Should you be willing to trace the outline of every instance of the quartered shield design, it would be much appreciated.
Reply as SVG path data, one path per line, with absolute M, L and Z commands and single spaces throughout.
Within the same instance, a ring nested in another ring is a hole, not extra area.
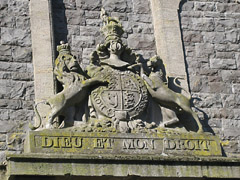
M 108 86 L 101 86 L 91 92 L 91 99 L 94 106 L 99 113 L 105 116 L 110 118 L 115 116 L 115 112 L 125 112 L 128 114 L 129 118 L 133 118 L 138 116 L 144 111 L 147 106 L 148 98 L 147 90 L 144 83 L 140 77 L 136 74 L 130 71 L 121 71 L 113 69 L 109 67 L 103 72 L 108 74 L 107 78 L 109 82 Z

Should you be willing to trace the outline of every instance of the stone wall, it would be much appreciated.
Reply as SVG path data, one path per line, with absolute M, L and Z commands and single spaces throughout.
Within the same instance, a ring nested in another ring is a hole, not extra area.
M 240 102 L 239 98 L 240 90 L 240 58 L 239 31 L 240 5 L 236 1 L 218 0 L 209 1 L 200 0 L 198 1 L 183 1 L 180 10 L 180 16 L 186 59 L 187 69 L 189 77 L 190 88 L 194 98 L 194 104 L 197 109 L 206 130 L 214 132 L 223 140 L 225 152 L 229 156 L 236 156 L 240 154 Z M 28 0 L 1 0 L 0 3 L 0 162 L 4 161 L 5 151 L 21 152 L 23 143 L 24 133 L 27 129 L 29 120 L 32 120 L 34 114 L 32 108 L 34 101 L 33 74 L 31 42 Z M 61 40 L 67 41 L 72 47 L 73 54 L 77 56 L 84 67 L 89 63 L 88 58 L 89 54 L 94 50 L 97 44 L 103 40 L 99 31 L 101 26 L 100 13 L 100 9 L 102 6 L 113 16 L 119 17 L 125 29 L 124 40 L 136 53 L 142 54 L 145 60 L 156 54 L 151 13 L 148 0 L 54 0 L 53 7 L 54 32 L 56 45 Z
M 28 8 L 29 0 L 1 0 L 0 3 L 0 164 L 4 159 L 5 151 L 22 151 L 22 140 L 24 133 L 30 119 L 32 119 L 34 114 L 32 108 L 34 100 L 33 77 L 32 55 L 31 44 L 30 23 L 29 10 Z
M 102 6 L 111 16 L 118 17 L 121 21 L 125 31 L 124 36 L 123 34 L 125 44 L 127 44 L 138 53 L 142 55 L 146 59 L 156 54 L 155 46 L 151 13 L 149 0 L 75 0 L 59 0 L 57 1 L 53 1 L 52 8 L 53 6 L 53 18 L 55 33 L 55 41 L 57 45 L 62 40 L 66 41 L 72 46 L 72 53 L 78 57 L 83 67 L 85 67 L 89 62 L 89 55 L 103 39 L 100 29 L 102 22 L 100 18 L 100 11 Z
M 239 20 L 240 16 L 240 5 L 234 0 L 216 0 L 212 1 L 202 0 L 197 1 L 183 1 L 183 2 L 180 8 L 181 26 L 183 37 L 183 42 L 185 50 L 187 69 L 189 77 L 190 88 L 194 98 L 194 102 L 206 130 L 214 132 L 223 140 L 225 145 L 224 147 L 226 154 L 230 156 L 239 155 L 240 151 L 240 66 L 240 24 Z

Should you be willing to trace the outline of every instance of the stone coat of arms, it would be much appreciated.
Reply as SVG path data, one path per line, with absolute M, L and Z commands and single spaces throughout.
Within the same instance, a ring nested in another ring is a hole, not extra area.
M 109 17 L 103 9 L 101 15 L 103 22 L 103 26 L 101 30 L 105 38 L 103 43 L 97 45 L 96 50 L 91 53 L 90 58 L 90 63 L 84 72 L 76 59 L 70 52 L 70 46 L 66 43 L 62 42 L 57 48 L 59 54 L 55 62 L 54 72 L 58 81 L 62 84 L 63 90 L 51 98 L 41 103 L 48 105 L 50 109 L 46 118 L 46 123 L 41 122 L 43 118 L 38 112 L 37 108 L 38 104 L 35 105 L 35 110 L 40 123 L 31 129 L 41 128 L 45 129 L 60 128 L 75 128 L 81 131 L 94 132 L 157 132 L 160 128 L 179 127 L 188 131 L 202 132 L 202 126 L 197 115 L 190 107 L 190 102 L 191 96 L 187 97 L 168 88 L 166 77 L 163 70 L 164 67 L 161 59 L 157 55 L 148 60 L 141 59 L 138 55 L 134 54 L 130 48 L 122 42 L 121 37 L 124 32 L 121 24 L 117 18 Z M 182 115 L 187 116 L 190 121 L 186 121 L 186 118 L 178 118 Z M 61 115 L 65 119 L 56 118 Z

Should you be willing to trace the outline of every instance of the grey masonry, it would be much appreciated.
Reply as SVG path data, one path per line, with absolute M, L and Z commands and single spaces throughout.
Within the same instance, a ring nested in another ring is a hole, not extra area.
M 196 110 L 203 123 L 205 130 L 212 132 L 221 138 L 226 155 L 239 157 L 240 151 L 240 69 L 240 46 L 239 42 L 240 34 L 240 5 L 234 0 L 216 0 L 208 1 L 202 0 L 196 1 L 182 1 L 179 10 L 179 16 L 189 85 L 194 100 L 193 102 Z M 32 107 L 34 103 L 34 85 L 32 58 L 31 35 L 29 11 L 29 0 L 2 0 L 0 3 L 0 48 L 0 150 L 1 162 L 5 161 L 5 151 L 20 153 L 23 148 L 23 142 L 29 121 L 33 121 L 34 113 Z M 103 7 L 113 16 L 119 17 L 122 22 L 125 30 L 124 41 L 137 53 L 142 54 L 145 60 L 156 54 L 154 31 L 150 1 L 146 0 L 62 0 L 54 0 L 52 6 L 54 29 L 55 44 L 58 45 L 60 40 L 66 40 L 72 47 L 73 54 L 78 57 L 84 68 L 89 62 L 89 54 L 102 39 L 99 30 L 101 25 L 100 14 L 100 8 Z

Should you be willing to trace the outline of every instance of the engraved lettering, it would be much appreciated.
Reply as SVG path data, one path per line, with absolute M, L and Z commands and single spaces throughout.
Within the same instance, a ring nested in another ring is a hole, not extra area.
M 49 137 L 43 136 L 42 139 L 42 145 L 40 145 L 44 148 L 57 148 L 55 149 L 60 148 L 81 148 L 82 146 L 82 138 L 78 137 Z
M 170 140 L 168 139 L 164 141 L 165 143 L 165 149 L 168 150 L 172 150 L 176 148 L 176 144 L 174 140 Z
M 44 148 L 48 148 L 52 147 L 53 143 L 53 140 L 51 138 L 47 137 L 42 137 L 42 147 Z
M 164 141 L 164 146 L 166 150 L 198 150 L 209 151 L 210 140 L 180 140 L 168 139 Z
M 59 142 L 59 137 L 55 137 L 54 139 L 53 137 L 53 147 L 55 148 L 59 148 L 60 147 Z
M 62 147 L 67 148 L 71 148 L 72 146 L 72 142 L 70 137 L 63 137 L 62 140 Z
M 123 149 L 147 149 L 152 148 L 150 149 L 155 149 L 154 142 L 154 140 L 137 139 L 136 139 L 125 139 L 127 140 L 123 140 Z
M 135 149 L 134 144 L 134 139 L 126 139 L 128 140 L 123 140 L 123 149 Z
M 194 150 L 195 148 L 195 143 L 189 140 L 185 140 L 185 147 L 189 150 Z
M 73 147 L 77 148 L 81 148 L 82 146 L 82 138 L 74 137 L 73 136 L 72 141 Z
M 210 145 L 210 141 L 205 140 L 201 140 L 203 141 L 200 141 L 201 146 L 202 144 L 202 149 L 206 151 L 209 151 L 209 149 L 208 145 Z
M 114 139 L 102 138 L 97 138 L 95 139 L 94 140 L 94 148 L 97 149 L 112 149 L 113 143 L 114 143 Z

